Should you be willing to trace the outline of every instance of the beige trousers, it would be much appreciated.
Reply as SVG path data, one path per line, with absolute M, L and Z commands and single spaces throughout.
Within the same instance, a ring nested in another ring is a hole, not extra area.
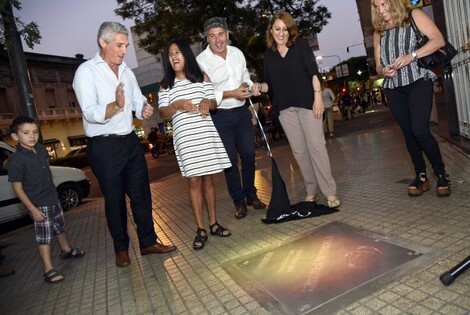
M 295 107 L 291 107 L 280 111 L 279 119 L 289 142 L 293 154 L 303 177 L 307 195 L 316 195 L 319 191 L 325 196 L 331 196 L 336 195 L 336 183 L 332 176 L 330 163 L 323 131 L 323 120 L 314 118 L 312 110 Z

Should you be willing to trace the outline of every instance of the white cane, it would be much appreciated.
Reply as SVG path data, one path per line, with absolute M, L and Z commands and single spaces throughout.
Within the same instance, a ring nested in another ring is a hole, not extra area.
M 254 113 L 257 120 L 259 126 L 264 139 L 267 145 L 267 148 L 271 157 L 273 157 L 272 154 L 270 146 L 264 131 L 263 126 L 262 126 L 260 121 L 258 117 L 258 115 L 254 107 L 253 103 L 251 99 L 251 97 L 248 97 L 250 104 L 250 105 L 253 109 L 253 113 Z

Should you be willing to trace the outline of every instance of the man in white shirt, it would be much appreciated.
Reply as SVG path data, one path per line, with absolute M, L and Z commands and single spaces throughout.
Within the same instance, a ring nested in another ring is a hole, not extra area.
M 212 118 L 222 140 L 232 164 L 231 168 L 224 170 L 228 189 L 236 208 L 234 217 L 241 219 L 247 215 L 247 205 L 252 206 L 256 209 L 263 209 L 267 206 L 258 199 L 254 183 L 255 169 L 255 158 L 254 135 L 251 120 L 251 113 L 245 105 L 246 100 L 250 95 L 250 88 L 254 95 L 259 95 L 259 84 L 251 82 L 244 55 L 238 48 L 228 45 L 229 35 L 228 29 L 225 19 L 220 17 L 213 17 L 206 22 L 204 27 L 208 42 L 207 48 L 196 57 L 201 68 L 209 77 L 213 85 L 218 107 Z M 241 160 L 241 177 L 238 167 L 237 154 Z
M 104 22 L 98 32 L 98 40 L 99 52 L 91 59 L 80 65 L 75 74 L 73 87 L 83 113 L 84 130 L 87 137 L 87 157 L 93 172 L 97 178 L 105 200 L 105 208 L 108 228 L 113 239 L 116 256 L 115 262 L 118 267 L 127 267 L 131 262 L 128 254 L 129 240 L 127 229 L 127 218 L 126 195 L 130 198 L 133 216 L 137 227 L 141 255 L 165 253 L 174 251 L 177 247 L 163 245 L 157 240 L 152 217 L 152 205 L 146 160 L 138 138 L 134 131 L 132 111 L 140 119 L 148 119 L 153 113 L 153 107 L 147 104 L 146 99 L 141 92 L 134 74 L 123 61 L 128 45 L 128 31 L 122 24 L 114 22 Z

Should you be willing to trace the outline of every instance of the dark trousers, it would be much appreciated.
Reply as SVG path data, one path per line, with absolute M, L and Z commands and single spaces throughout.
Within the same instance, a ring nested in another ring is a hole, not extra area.
M 152 207 L 147 165 L 144 154 L 136 134 L 134 132 L 123 138 L 108 137 L 98 137 L 88 138 L 87 145 L 87 155 L 91 168 L 97 179 L 105 200 L 105 211 L 109 230 L 113 239 L 115 251 L 129 250 L 129 238 L 127 230 L 127 218 L 126 195 L 129 197 L 133 218 L 137 226 L 137 233 L 140 247 L 147 247 L 156 243 L 156 237 L 152 217 Z
M 212 116 L 214 124 L 223 142 L 232 165 L 233 166 L 225 170 L 225 175 L 229 193 L 232 198 L 235 205 L 245 203 L 245 198 L 250 198 L 256 196 L 256 189 L 254 185 L 255 167 L 255 158 L 254 133 L 251 118 L 251 114 L 248 107 L 244 106 L 233 110 L 217 110 Z M 241 162 L 241 177 L 238 167 L 238 155 L 240 156 Z M 240 183 L 243 182 L 243 187 Z
M 429 122 L 432 108 L 433 90 L 433 84 L 431 80 L 427 80 L 421 79 L 407 86 L 391 89 L 385 89 L 385 92 L 389 107 L 394 115 L 404 135 L 406 146 L 414 166 L 416 173 L 423 173 L 427 170 L 423 156 L 423 151 L 431 164 L 435 175 L 441 174 L 445 173 L 445 168 L 437 141 L 434 138 L 429 128 Z

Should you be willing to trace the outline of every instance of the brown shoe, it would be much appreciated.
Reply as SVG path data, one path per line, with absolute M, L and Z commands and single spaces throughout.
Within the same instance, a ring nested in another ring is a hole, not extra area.
M 128 253 L 129 252 L 125 250 L 123 251 L 118 251 L 114 254 L 116 254 L 115 260 L 116 266 L 121 267 L 126 267 L 130 265 L 130 259 Z
M 247 208 L 245 204 L 243 203 L 236 206 L 235 215 L 236 218 L 239 219 L 246 217 L 247 213 Z
M 408 195 L 411 196 L 420 196 L 425 192 L 430 190 L 430 187 L 429 182 L 425 173 L 419 173 L 414 180 L 408 187 Z
M 249 206 L 253 206 L 254 209 L 264 209 L 266 208 L 266 204 L 265 204 L 259 200 L 260 199 L 256 196 L 252 198 L 247 198 L 246 203 Z
M 4 266 L 0 265 L 0 277 L 3 277 L 11 275 L 15 272 L 15 270 L 7 266 Z
M 140 249 L 141 253 L 141 255 L 158 254 L 162 254 L 172 252 L 176 250 L 176 246 L 172 245 L 164 245 L 158 242 L 154 244 L 154 245 L 146 247 Z

